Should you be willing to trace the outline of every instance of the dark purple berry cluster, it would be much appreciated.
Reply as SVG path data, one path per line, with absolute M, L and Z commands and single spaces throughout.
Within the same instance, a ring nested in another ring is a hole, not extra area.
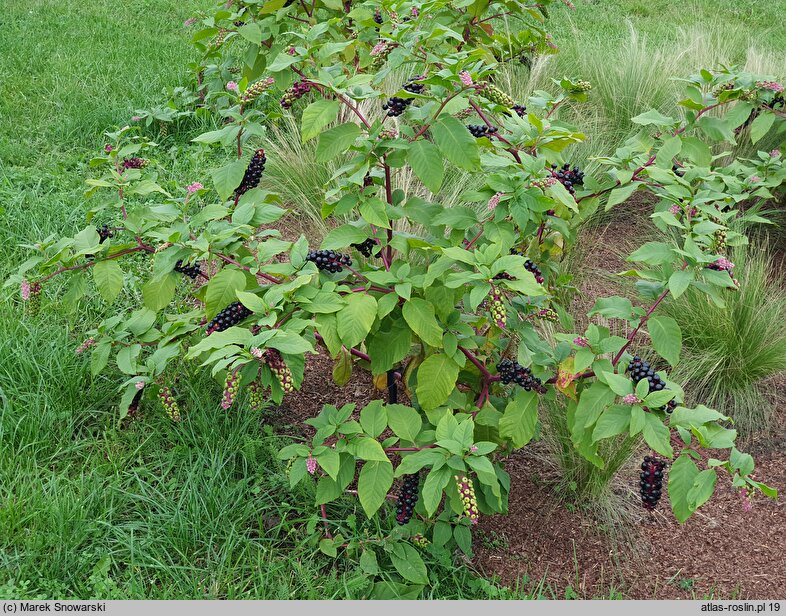
M 632 381 L 636 384 L 643 379 L 647 379 L 649 383 L 649 392 L 660 391 L 665 389 L 665 383 L 647 360 L 642 360 L 639 356 L 635 356 L 627 368 L 630 373 Z
M 241 302 L 237 301 L 232 303 L 222 310 L 208 323 L 206 333 L 209 335 L 216 331 L 223 331 L 239 323 L 244 319 L 251 315 L 252 311 L 245 307 Z
M 558 169 L 556 164 L 552 164 L 552 174 L 559 182 L 563 184 L 568 191 L 572 194 L 575 194 L 575 185 L 583 185 L 584 174 L 579 167 L 575 166 L 571 169 L 569 164 L 565 163 L 562 167 Z
M 141 400 L 143 395 L 144 389 L 139 389 L 135 394 L 130 404 L 129 405 L 127 415 L 133 418 L 137 414 Z
M 381 25 L 383 22 L 383 18 L 381 10 L 378 8 L 375 10 L 373 19 L 376 24 Z
M 240 185 L 236 190 L 236 196 L 238 197 L 252 189 L 257 187 L 261 179 L 267 161 L 264 150 L 260 148 L 255 151 L 250 161 Z
M 347 255 L 342 254 L 332 250 L 319 250 L 315 251 L 310 251 L 305 260 L 314 262 L 320 270 L 332 273 L 342 272 L 344 266 L 348 266 L 352 264 L 351 258 Z
M 417 83 L 421 80 L 425 79 L 425 75 L 418 75 L 411 78 L 404 84 L 402 88 L 406 91 L 415 94 L 422 94 L 425 88 L 425 85 L 421 83 Z
M 148 164 L 147 160 L 137 157 L 123 159 L 120 166 L 124 169 L 140 169 L 144 167 Z
M 666 462 L 654 456 L 645 456 L 641 465 L 640 482 L 640 494 L 643 506 L 648 511 L 653 511 L 656 507 L 661 497 L 662 489 L 663 473 L 666 467 Z
M 399 525 L 404 525 L 408 523 L 413 515 L 418 498 L 419 478 L 419 473 L 404 476 L 403 484 L 398 499 L 396 510 L 396 520 Z
M 508 359 L 505 359 L 498 363 L 496 367 L 502 383 L 507 385 L 513 381 L 527 391 L 533 390 L 539 393 L 544 393 L 545 389 L 540 379 L 533 376 L 530 368 L 525 368 L 518 363 Z
M 475 138 L 489 137 L 497 132 L 499 128 L 492 126 L 491 127 L 484 125 L 467 125 L 467 128 L 470 132 Z
M 545 280 L 539 267 L 531 260 L 527 259 L 524 265 L 525 269 L 533 274 L 538 284 L 542 284 Z
M 513 111 L 520 117 L 523 118 L 526 114 L 526 110 L 527 110 L 526 106 L 520 105 L 521 104 L 517 104 L 512 107 Z
M 407 108 L 415 99 L 409 98 L 391 97 L 387 102 L 382 105 L 382 109 L 386 111 L 388 117 L 396 117 L 402 115 Z
M 682 177 L 686 174 L 683 168 L 675 163 L 675 164 L 672 165 L 672 170 L 678 177 Z
M 309 92 L 312 87 L 311 83 L 301 80 L 294 83 L 284 94 L 280 101 L 282 108 L 287 109 L 291 108 L 294 102 Z
M 201 266 L 200 262 L 196 262 L 190 265 L 183 265 L 182 260 L 178 260 L 174 268 L 174 271 L 182 274 L 189 277 L 194 281 L 201 273 Z
M 356 249 L 367 258 L 371 256 L 376 245 L 376 241 L 372 238 L 368 238 L 359 244 L 351 244 L 351 248 L 352 247 Z
M 96 229 L 100 239 L 99 243 L 103 244 L 107 239 L 114 237 L 114 233 L 106 223 L 99 228 L 98 226 Z

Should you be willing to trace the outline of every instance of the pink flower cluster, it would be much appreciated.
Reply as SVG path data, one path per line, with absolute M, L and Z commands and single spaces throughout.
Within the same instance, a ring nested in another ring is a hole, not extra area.
M 719 257 L 713 264 L 716 267 L 712 268 L 721 271 L 726 271 L 730 273 L 733 272 L 734 267 L 735 267 L 734 263 L 723 257 Z
M 752 185 L 761 181 L 761 179 L 759 176 L 755 175 L 754 175 L 750 177 L 749 181 Z
M 488 210 L 493 211 L 500 204 L 500 200 L 504 193 L 498 192 L 490 198 L 487 204 Z
M 197 182 L 193 182 L 195 183 L 189 184 L 186 188 L 186 190 L 189 195 L 203 189 L 204 187 L 201 183 Z
M 624 403 L 631 405 L 637 404 L 640 401 L 638 397 L 634 394 L 626 394 L 622 399 Z
M 586 338 L 582 337 L 578 337 L 574 338 L 573 343 L 578 346 L 580 347 L 584 347 L 586 348 L 590 346 L 589 343 Z
M 290 46 L 286 51 L 287 54 L 291 56 L 297 55 L 296 54 L 296 50 L 294 46 Z
M 30 297 L 31 293 L 31 285 L 27 279 L 23 279 L 20 284 L 20 289 L 21 297 L 23 301 L 28 301 Z
M 757 81 L 755 86 L 761 89 L 769 90 L 774 92 L 779 93 L 784 91 L 784 86 L 778 82 L 772 81 Z
M 782 152 L 778 149 L 774 149 L 770 152 L 770 156 L 773 158 L 777 158 L 780 157 L 781 153 Z
M 386 41 L 380 41 L 374 46 L 370 52 L 370 56 L 374 57 L 380 55 L 386 50 L 388 45 Z
M 87 339 L 76 348 L 75 353 L 78 354 L 82 354 L 90 348 L 96 345 L 95 339 L 91 337 Z
M 674 204 L 669 208 L 669 212 L 674 215 L 676 215 L 682 212 L 682 208 L 678 205 Z
M 317 461 L 310 453 L 306 461 L 306 466 L 307 470 L 311 475 L 315 474 L 317 467 Z
M 753 510 L 753 505 L 752 501 L 751 496 L 746 488 L 741 488 L 739 491 L 739 495 L 742 501 L 742 507 L 744 512 L 749 513 Z
M 471 76 L 468 71 L 461 71 L 459 74 L 459 78 L 464 86 L 469 87 L 473 85 L 473 81 Z
M 260 348 L 256 347 L 252 347 L 250 350 L 251 355 L 257 359 L 261 360 L 264 356 L 264 353 Z
M 229 81 L 226 85 L 226 90 L 232 92 L 239 94 L 239 85 L 234 81 Z

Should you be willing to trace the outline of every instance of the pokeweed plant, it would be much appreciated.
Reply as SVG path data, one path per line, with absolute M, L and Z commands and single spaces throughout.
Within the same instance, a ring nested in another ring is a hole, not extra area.
M 558 96 L 539 91 L 525 103 L 513 100 L 492 83 L 499 64 L 554 45 L 542 27 L 549 1 L 533 6 L 514 0 L 341 2 L 337 0 L 230 2 L 206 20 L 200 38 L 236 32 L 244 42 L 242 79 L 214 90 L 226 99 L 225 126 L 195 140 L 232 147 L 238 159 L 212 171 L 212 190 L 194 182 L 177 195 L 165 191 L 145 156 L 153 146 L 127 127 L 108 135 L 112 141 L 92 164 L 104 173 L 89 181 L 88 196 L 103 195 L 90 215 L 111 221 L 111 237 L 91 224 L 73 237 L 44 240 L 8 284 L 21 284 L 24 298 L 38 297 L 45 282 L 68 271 L 73 277 L 67 292 L 72 302 L 89 293 L 90 281 L 109 305 L 124 291 L 141 293 L 143 307 L 120 311 L 100 323 L 80 349 L 90 349 L 94 375 L 113 363 L 129 378 L 121 385 L 120 419 L 137 408 L 152 388 L 174 421 L 182 416 L 169 385 L 180 360 L 195 360 L 226 383 L 220 406 L 229 410 L 245 388 L 255 408 L 266 398 L 277 403 L 302 385 L 306 353 L 327 352 L 335 361 L 333 380 L 343 385 L 357 366 L 371 371 L 378 383 L 398 382 L 410 403 L 372 401 L 362 408 L 328 406 L 307 422 L 315 431 L 311 440 L 282 448 L 292 486 L 313 476 L 320 513 L 308 528 L 324 523 L 320 547 L 325 553 L 358 555 L 366 572 L 378 572 L 378 556 L 389 560 L 406 585 L 429 582 L 418 546 L 443 554 L 454 545 L 471 554 L 471 529 L 481 515 L 505 511 L 512 478 L 504 470 L 504 456 L 527 445 L 536 433 L 538 398 L 565 396 L 572 445 L 593 465 L 604 467 L 598 444 L 621 434 L 640 435 L 655 454 L 669 460 L 667 488 L 673 513 L 683 522 L 712 496 L 719 471 L 730 473 L 734 487 L 775 496 L 775 491 L 752 478 L 754 460 L 734 447 L 736 432 L 722 413 L 705 407 L 685 408 L 682 390 L 664 368 L 678 363 L 682 336 L 675 320 L 656 314 L 659 304 L 693 287 L 718 304 L 739 285 L 723 249 L 747 240 L 727 228 L 732 220 L 762 221 L 744 207 L 782 188 L 786 175 L 779 152 L 760 153 L 756 160 L 728 160 L 722 148 L 747 121 L 753 141 L 786 127 L 780 84 L 728 68 L 687 78 L 684 119 L 649 111 L 633 119 L 642 131 L 601 162 L 607 170 L 598 178 L 585 176 L 562 156 L 586 136 L 558 118 L 560 107 L 585 101 L 592 86 L 579 80 L 562 79 Z M 634 278 L 647 308 L 622 297 L 598 298 L 590 313 L 628 324 L 626 338 L 598 325 L 546 339 L 539 322 L 552 319 L 571 329 L 568 308 L 556 300 L 571 282 L 557 275 L 559 259 L 571 249 L 582 221 L 598 209 L 622 205 L 638 191 L 657 198 L 653 220 L 671 240 L 644 244 L 629 257 L 636 267 L 622 274 Z M 351 220 L 330 230 L 319 246 L 280 238 L 285 198 L 258 188 L 267 156 L 252 144 L 270 119 L 253 105 L 275 87 L 285 91 L 280 103 L 298 118 L 302 141 L 317 140 L 316 159 L 346 158 L 325 190 L 324 216 Z M 325 508 L 355 484 L 366 516 L 377 516 L 387 499 L 395 499 L 398 527 L 360 539 L 354 522 L 330 522 Z M 463 193 L 464 205 L 444 208 L 439 193 L 450 166 L 478 176 L 482 188 Z M 133 253 L 148 257 L 151 267 L 139 289 L 120 264 Z M 628 352 L 644 330 L 661 361 L 650 363 Z M 414 195 L 397 189 L 393 180 L 408 167 L 425 187 Z M 652 482 L 641 487 L 647 509 L 658 502 L 663 471 Z M 397 91 L 385 91 L 383 83 L 394 70 L 411 73 Z M 727 453 L 701 464 L 700 447 Z M 503 29 L 500 17 L 517 20 L 519 30 Z M 404 477 L 399 496 L 390 494 L 395 478 Z

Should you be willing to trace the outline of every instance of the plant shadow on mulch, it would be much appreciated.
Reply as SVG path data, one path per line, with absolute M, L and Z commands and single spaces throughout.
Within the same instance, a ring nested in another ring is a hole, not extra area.
M 483 517 L 474 538 L 472 566 L 486 576 L 496 576 L 503 584 L 538 591 L 559 598 L 701 599 L 706 598 L 747 599 L 771 599 L 783 596 L 786 585 L 786 561 L 783 538 L 786 534 L 786 504 L 757 495 L 751 512 L 743 511 L 743 502 L 727 475 L 720 473 L 714 497 L 683 525 L 672 514 L 666 494 L 653 515 L 638 507 L 638 468 L 634 465 L 621 473 L 622 500 L 639 514 L 631 515 L 630 528 L 621 533 L 600 531 L 597 518 L 560 501 L 547 479 L 554 474 L 537 442 L 507 458 L 504 465 L 512 477 L 508 514 Z M 337 387 L 330 378 L 333 362 L 327 356 L 307 356 L 305 381 L 301 390 L 288 396 L 280 407 L 267 411 L 265 420 L 280 432 L 310 437 L 314 431 L 301 421 L 317 415 L 324 404 L 339 406 L 352 402 L 360 409 L 372 399 L 385 398 L 385 393 L 375 388 L 369 373 L 357 367 L 346 387 Z M 577 282 L 581 292 L 577 299 L 574 314 L 587 313 L 597 297 L 624 292 L 609 274 L 627 269 L 619 248 L 621 238 L 630 239 L 632 224 L 617 217 L 589 231 L 583 242 L 592 255 L 592 265 Z M 756 478 L 786 493 L 786 411 L 782 404 L 771 431 L 753 439 L 749 449 L 756 459 Z M 648 204 L 635 204 L 642 215 Z

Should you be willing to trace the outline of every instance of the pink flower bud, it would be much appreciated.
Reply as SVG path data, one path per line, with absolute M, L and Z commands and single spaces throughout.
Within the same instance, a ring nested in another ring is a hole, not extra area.
M 469 72 L 465 71 L 461 71 L 459 74 L 459 78 L 464 86 L 469 87 L 473 85 L 473 81 L 471 76 Z
M 138 391 L 143 389 L 145 386 L 145 385 L 144 381 L 138 381 L 135 385 L 135 387 Z
M 136 122 L 140 121 L 142 119 L 141 116 L 135 115 L 131 117 L 131 121 Z
M 294 46 L 290 46 L 287 50 L 287 54 L 292 56 L 296 55 L 296 50 Z
M 380 41 L 374 46 L 370 52 L 371 57 L 375 57 L 383 53 L 387 48 L 387 41 Z
M 574 344 L 580 347 L 585 347 L 585 348 L 590 346 L 586 338 L 582 337 L 575 337 L 573 341 Z
M 186 187 L 186 190 L 189 195 L 194 193 L 204 188 L 202 184 L 198 182 L 194 182 Z
M 633 405 L 638 403 L 639 401 L 638 397 L 634 394 L 628 394 L 622 398 L 623 402 L 627 404 Z
M 780 157 L 781 153 L 779 149 L 774 149 L 770 152 L 770 156 L 773 158 L 777 158 Z
M 315 474 L 317 467 L 317 461 L 314 457 L 310 454 L 306 461 L 306 466 L 307 470 L 311 475 Z
M 264 353 L 260 348 L 256 347 L 252 347 L 250 350 L 251 355 L 256 358 L 258 359 L 262 359 L 264 355 Z
M 239 88 L 238 84 L 234 81 L 229 81 L 226 85 L 227 90 L 235 93 L 239 93 Z
M 757 183 L 761 181 L 761 178 L 759 177 L 760 176 L 754 175 L 749 179 L 749 182 L 752 184 Z
M 114 148 L 113 147 L 111 144 L 106 144 L 104 148 L 104 150 L 107 154 L 108 153 L 112 152 Z
M 674 215 L 676 215 L 682 212 L 682 208 L 679 205 L 675 204 L 669 208 L 669 212 L 673 214 Z
M 477 452 L 478 451 L 478 447 L 476 445 L 472 445 L 470 448 L 470 452 L 473 453 Z

